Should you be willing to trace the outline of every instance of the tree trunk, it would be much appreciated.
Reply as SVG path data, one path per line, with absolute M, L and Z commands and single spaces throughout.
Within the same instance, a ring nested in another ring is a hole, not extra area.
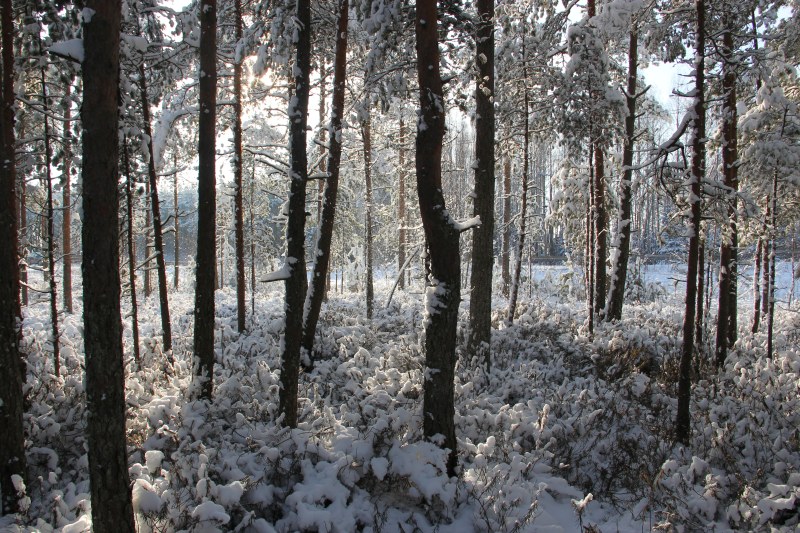
M 255 235 L 254 212 L 255 168 L 255 160 L 253 160 L 252 170 L 251 174 L 249 196 L 249 215 L 250 237 L 250 253 L 251 305 L 251 323 L 255 323 L 255 294 L 256 284 L 255 261 L 256 246 Z
M 764 235 L 758 237 L 754 260 L 753 289 L 754 300 L 753 311 L 753 319 L 751 329 L 751 333 L 756 334 L 759 328 L 761 308 L 761 290 L 760 283 L 761 279 L 762 257 L 762 251 L 764 244 Z
M 133 197 L 133 179 L 131 171 L 127 143 L 127 137 L 123 138 L 122 156 L 124 168 L 126 201 L 127 241 L 127 251 L 129 262 L 128 272 L 130 289 L 131 303 L 131 323 L 134 361 L 139 369 L 141 369 L 141 360 L 139 343 L 138 310 L 138 304 L 136 292 L 136 277 L 135 268 L 136 256 L 135 249 L 133 209 L 134 198 Z
M 216 178 L 215 174 L 216 120 L 216 95 L 217 83 L 216 52 L 217 0 L 202 0 L 200 7 L 200 60 L 198 150 L 198 220 L 195 283 L 194 361 L 195 395 L 210 401 L 213 389 L 215 310 L 216 247 Z
M 71 212 L 71 179 L 72 163 L 71 108 L 72 104 L 71 95 L 71 79 L 66 85 L 64 99 L 63 150 L 63 176 L 62 205 L 62 248 L 63 260 L 62 284 L 63 310 L 71 314 L 73 310 L 72 279 Z
M 401 108 L 399 120 L 398 185 L 398 222 L 399 226 L 398 237 L 398 288 L 405 289 L 405 280 L 407 274 L 402 270 L 406 262 L 407 246 L 407 225 L 406 202 L 406 185 L 405 162 L 406 155 L 405 144 L 405 125 Z
M 149 155 L 148 160 L 148 175 L 150 190 L 150 202 L 152 213 L 152 226 L 157 268 L 162 336 L 165 353 L 170 364 L 173 362 L 172 347 L 171 325 L 168 296 L 168 284 L 166 274 L 166 264 L 164 254 L 161 213 L 157 185 L 157 175 L 155 165 L 155 159 L 152 141 L 152 130 L 144 63 L 140 63 L 139 67 L 141 103 L 145 133 L 147 137 L 147 143 Z
M 91 19 L 83 24 L 85 58 L 82 64 L 84 92 L 81 112 L 83 157 L 83 223 L 82 227 L 83 259 L 82 263 L 84 314 L 84 334 L 88 423 L 88 442 L 93 532 L 127 533 L 135 531 L 127 461 L 125 421 L 125 384 L 120 307 L 118 208 L 118 124 L 120 3 L 101 0 L 87 0 L 86 5 L 93 13 Z
M 173 179 L 173 214 L 174 218 L 173 222 L 174 234 L 174 277 L 173 281 L 175 290 L 177 291 L 179 287 L 180 268 L 179 264 L 180 256 L 180 219 L 178 199 L 178 182 L 177 159 L 177 150 L 174 154 L 174 165 L 175 171 Z
M 290 121 L 290 187 L 288 205 L 289 211 L 286 232 L 287 253 L 285 266 L 289 272 L 285 282 L 285 330 L 280 379 L 281 383 L 279 398 L 280 410 L 283 416 L 283 425 L 290 428 L 297 428 L 298 381 L 302 339 L 303 311 L 307 284 L 305 260 L 305 218 L 306 186 L 308 174 L 306 138 L 309 92 L 311 77 L 311 17 L 310 0 L 297 0 L 296 15 L 296 61 L 294 67 L 294 93 L 289 105 L 288 114 Z
M 512 326 L 517 303 L 526 235 L 527 231 L 527 203 L 528 185 L 530 132 L 529 117 L 529 97 L 527 89 L 528 74 L 527 69 L 527 58 L 525 54 L 525 37 L 523 33 L 522 53 L 523 59 L 523 122 L 524 126 L 523 137 L 523 162 L 521 190 L 520 226 L 514 272 L 510 288 L 509 306 L 507 311 L 506 326 Z
M 436 442 L 443 448 L 449 450 L 447 469 L 450 476 L 454 476 L 457 463 L 457 445 L 455 431 L 454 379 L 456 360 L 455 347 L 460 291 L 460 263 L 459 234 L 446 209 L 442 189 L 441 157 L 446 118 L 441 77 L 438 41 L 438 14 L 435 0 L 418 0 L 415 22 L 417 63 L 420 97 L 420 118 L 418 122 L 416 144 L 416 165 L 417 185 L 422 222 L 429 249 L 431 284 L 427 289 L 427 316 L 425 327 L 426 380 L 424 387 L 423 414 L 423 429 L 425 437 Z
M 691 363 L 694 350 L 694 323 L 696 307 L 701 211 L 701 185 L 705 175 L 706 166 L 705 157 L 705 83 L 705 0 L 696 0 L 697 19 L 695 93 L 693 128 L 693 146 L 691 190 L 690 196 L 691 216 L 690 222 L 691 230 L 689 241 L 682 348 L 679 372 L 678 395 L 678 406 L 675 425 L 676 441 L 688 446 L 691 435 L 690 401 L 691 391 Z
M 705 259 L 706 255 L 705 238 L 702 234 L 702 223 L 699 231 L 701 234 L 698 247 L 697 284 L 697 289 L 695 321 L 695 337 L 694 341 L 696 350 L 702 353 L 703 349 L 705 325 L 704 322 L 704 308 L 705 310 L 704 302 L 706 278 L 705 271 L 706 266 Z M 708 280 L 708 289 L 711 290 L 711 280 Z
M 151 185 L 149 179 L 145 181 L 145 226 L 144 230 L 145 240 L 145 255 L 143 263 L 144 273 L 144 298 L 149 298 L 152 293 L 152 278 L 150 265 L 152 254 L 152 246 L 151 233 L 152 229 L 151 200 Z
M 331 115 L 327 169 L 328 176 L 325 182 L 324 196 L 317 242 L 315 248 L 312 281 L 306 299 L 303 323 L 303 333 L 302 348 L 310 359 L 313 355 L 313 345 L 317 324 L 329 274 L 330 257 L 338 193 L 338 184 L 342 149 L 341 138 L 346 82 L 346 61 L 349 0 L 339 0 L 337 35 L 334 64 L 333 95 Z
M 778 173 L 777 169 L 773 174 L 771 201 L 771 221 L 769 255 L 769 259 L 767 263 L 769 267 L 768 306 L 766 315 L 767 321 L 767 358 L 772 359 L 774 351 L 773 341 L 774 333 L 775 295 L 776 268 L 777 258 L 776 250 L 777 230 L 777 205 L 778 183 Z
M 495 163 L 494 75 L 494 0 L 477 0 L 478 22 L 476 33 L 476 61 L 478 68 L 478 78 L 476 82 L 475 157 L 475 184 L 474 215 L 480 217 L 481 225 L 473 229 L 472 265 L 470 284 L 470 336 L 468 349 L 470 353 L 483 355 L 488 370 L 490 366 L 491 310 L 494 252 Z
M 722 36 L 723 86 L 722 126 L 724 141 L 722 152 L 725 193 L 728 198 L 727 216 L 728 221 L 721 234 L 718 306 L 715 358 L 716 368 L 720 369 L 724 366 L 729 346 L 735 341 L 737 324 L 736 313 L 737 300 L 736 279 L 737 267 L 736 262 L 738 238 L 737 224 L 738 156 L 737 129 L 737 105 L 735 61 L 733 57 L 733 36 L 729 23 Z
M 17 223 L 18 207 L 17 203 L 15 158 L 16 146 L 14 135 L 15 107 L 13 46 L 14 40 L 12 0 L 1 0 L 0 5 L 0 23 L 2 27 L 2 111 L 0 117 L 0 230 L 4 236 L 0 241 L 0 426 L 0 492 L 2 496 L 0 503 L 0 514 L 10 514 L 19 511 L 18 496 L 12 479 L 16 476 L 26 482 L 26 461 L 24 443 L 23 402 L 23 385 L 25 377 L 25 366 L 19 346 L 21 317 L 20 302 L 20 280 Z
M 606 221 L 607 217 L 605 206 L 605 176 L 604 171 L 605 151 L 601 141 L 597 140 L 594 144 L 594 161 L 595 165 L 592 197 L 593 201 L 594 251 L 593 255 L 594 269 L 594 306 L 593 310 L 595 315 L 602 318 L 602 314 L 605 306 L 606 289 L 607 225 Z
M 504 159 L 503 176 L 503 226 L 502 249 L 501 267 L 502 287 L 502 293 L 504 297 L 509 297 L 511 280 L 510 270 L 511 242 L 510 244 L 511 232 L 511 155 L 507 153 Z
M 627 113 L 625 121 L 625 140 L 622 163 L 623 167 L 623 175 L 620 182 L 619 195 L 620 208 L 617 229 L 617 253 L 613 257 L 612 270 L 610 278 L 611 285 L 608 298 L 605 319 L 611 321 L 617 321 L 621 319 L 627 278 L 628 264 L 630 253 L 632 189 L 633 170 L 632 169 L 635 139 L 638 63 L 638 29 L 634 26 L 629 35 L 628 73 L 626 93 Z
M 371 120 L 370 113 L 368 109 L 366 119 L 362 124 L 362 133 L 364 152 L 365 178 L 365 269 L 366 314 L 368 319 L 373 318 L 374 296 L 373 271 L 373 246 L 372 223 L 372 178 L 371 169 L 372 169 Z M 367 101 L 366 106 L 370 105 Z
M 236 266 L 237 309 L 237 326 L 240 333 L 244 332 L 246 327 L 246 311 L 245 298 L 246 286 L 245 282 L 244 233 L 242 157 L 242 88 L 242 64 L 239 58 L 234 58 L 234 123 L 233 127 L 234 139 L 234 156 L 233 160 L 234 178 L 234 190 L 235 242 Z M 243 31 L 242 11 L 241 0 L 235 0 L 235 36 L 237 43 L 242 39 Z
M 19 234 L 17 246 L 17 251 L 19 258 L 19 282 L 18 284 L 21 288 L 21 302 L 22 306 L 27 306 L 29 301 L 28 294 L 28 279 L 27 256 L 28 225 L 27 222 L 27 186 L 25 176 L 20 176 L 19 180 L 19 213 L 18 220 Z M 22 137 L 22 131 L 19 136 Z M 24 129 L 20 126 L 20 130 Z
M 60 362 L 58 314 L 57 301 L 57 284 L 55 274 L 55 247 L 54 224 L 54 207 L 51 166 L 52 158 L 52 150 L 50 141 L 49 108 L 45 71 L 43 67 L 40 71 L 40 76 L 43 117 L 43 131 L 45 152 L 44 157 L 46 200 L 46 215 L 45 219 L 47 266 L 50 302 L 51 326 L 51 332 L 53 347 L 54 374 L 60 376 Z

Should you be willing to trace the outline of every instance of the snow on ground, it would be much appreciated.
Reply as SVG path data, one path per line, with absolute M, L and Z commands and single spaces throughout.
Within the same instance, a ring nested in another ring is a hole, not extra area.
M 420 286 L 417 293 L 396 293 L 388 309 L 384 307 L 392 281 L 378 282 L 375 320 L 367 321 L 360 293 L 331 294 L 320 319 L 315 370 L 300 376 L 300 427 L 292 432 L 279 428 L 277 413 L 283 300 L 279 285 L 264 286 L 248 333 L 236 333 L 235 294 L 228 288 L 217 293 L 217 358 L 214 401 L 210 403 L 189 400 L 193 293 L 179 292 L 170 295 L 176 360 L 171 368 L 161 352 L 157 297 L 141 304 L 142 368 L 128 359 L 129 458 L 134 507 L 140 532 L 281 531 L 453 531 L 605 531 L 796 530 L 800 505 L 800 318 L 797 305 L 787 306 L 788 266 L 779 281 L 784 291 L 776 323 L 776 358 L 764 358 L 765 334 L 749 335 L 749 296 L 744 283 L 740 295 L 740 340 L 722 374 L 714 374 L 706 356 L 697 362 L 692 406 L 694 439 L 689 449 L 672 445 L 683 292 L 680 273 L 670 265 L 648 265 L 632 277 L 630 299 L 620 325 L 600 324 L 591 338 L 585 329 L 581 276 L 563 267 L 536 267 L 531 286 L 525 285 L 516 325 L 493 332 L 493 366 L 488 373 L 463 348 L 468 304 L 463 301 L 456 392 L 461 476 L 447 479 L 444 452 L 421 439 L 423 357 L 419 330 L 424 310 Z M 91 521 L 86 449 L 80 305 L 62 324 L 62 375 L 53 375 L 47 304 L 43 302 L 28 307 L 24 324 L 25 348 L 29 361 L 27 426 L 30 507 L 24 515 L 0 518 L 0 531 L 87 531 Z M 495 326 L 501 329 L 504 298 L 495 298 Z M 125 317 L 126 353 L 130 353 L 130 317 Z

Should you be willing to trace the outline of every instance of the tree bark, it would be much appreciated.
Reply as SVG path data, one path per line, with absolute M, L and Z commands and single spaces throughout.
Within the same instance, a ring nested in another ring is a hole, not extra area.
M 775 292 L 776 268 L 777 258 L 776 251 L 777 229 L 777 205 L 778 183 L 778 174 L 777 169 L 773 174 L 771 201 L 771 223 L 769 244 L 769 258 L 767 262 L 769 266 L 769 283 L 767 288 L 768 300 L 768 306 L 766 314 L 767 322 L 767 358 L 772 359 L 774 351 L 774 344 L 773 340 L 774 334 Z
M 722 34 L 723 103 L 722 107 L 723 121 L 722 125 L 724 141 L 722 152 L 725 192 L 728 201 L 726 226 L 722 228 L 720 255 L 718 309 L 715 361 L 718 370 L 724 366 L 729 347 L 735 340 L 737 327 L 736 300 L 737 292 L 736 287 L 738 230 L 737 229 L 738 153 L 737 130 L 737 103 L 735 62 L 733 56 L 733 36 L 729 20 L 728 25 Z
M 130 166 L 129 156 L 127 144 L 127 137 L 123 137 L 122 153 L 123 167 L 125 182 L 126 204 L 127 239 L 127 251 L 129 262 L 128 272 L 130 289 L 131 305 L 131 323 L 134 361 L 139 369 L 141 369 L 141 361 L 139 341 L 138 312 L 138 304 L 136 290 L 136 275 L 135 270 L 136 254 L 135 249 L 133 207 L 134 202 L 133 191 L 133 178 Z
M 310 359 L 313 355 L 313 346 L 316 329 L 329 275 L 330 256 L 338 194 L 338 184 L 342 150 L 341 137 L 346 85 L 346 61 L 349 0 L 339 0 L 336 47 L 335 51 L 333 88 L 328 157 L 326 168 L 328 174 L 325 185 L 318 237 L 315 249 L 312 282 L 306 298 L 304 309 L 302 348 Z
M 527 214 L 528 176 L 530 163 L 529 148 L 530 139 L 529 108 L 529 97 L 527 89 L 528 76 L 527 67 L 527 58 L 525 54 L 525 35 L 523 34 L 522 48 L 523 64 L 523 128 L 523 162 L 521 192 L 520 226 L 516 258 L 513 276 L 511 281 L 509 303 L 506 320 L 506 326 L 512 326 L 517 303 L 526 235 L 527 231 Z
M 416 149 L 416 165 L 417 185 L 422 222 L 429 249 L 431 283 L 427 290 L 427 314 L 425 325 L 426 380 L 424 387 L 423 414 L 423 430 L 426 438 L 438 443 L 443 448 L 449 450 L 447 465 L 448 474 L 454 476 L 457 463 L 457 445 L 455 431 L 454 379 L 456 360 L 455 348 L 460 294 L 460 263 L 459 234 L 446 209 L 442 188 L 441 158 L 446 116 L 444 103 L 438 43 L 438 14 L 435 0 L 418 0 L 415 21 L 417 64 L 420 96 L 420 117 L 417 128 Z
M 174 236 L 174 267 L 173 278 L 174 289 L 177 291 L 179 287 L 180 268 L 179 264 L 180 254 L 180 219 L 178 199 L 178 182 L 177 159 L 177 152 L 176 150 L 173 156 L 175 172 L 173 178 L 173 214 L 174 218 L 173 222 Z
M 491 363 L 490 341 L 491 337 L 491 308 L 494 254 L 495 162 L 495 133 L 494 100 L 495 93 L 494 72 L 494 0 L 477 0 L 478 20 L 476 34 L 476 59 L 478 78 L 476 82 L 475 157 L 475 184 L 474 215 L 480 217 L 481 225 L 472 229 L 473 245 L 470 295 L 470 336 L 468 349 L 470 353 L 482 355 L 488 370 Z
M 10 514 L 19 511 L 18 497 L 11 477 L 18 476 L 26 482 L 26 461 L 24 443 L 23 402 L 23 385 L 25 377 L 25 366 L 19 346 L 21 317 L 20 300 L 20 278 L 19 261 L 15 156 L 16 146 L 14 135 L 15 107 L 13 45 L 14 41 L 13 11 L 12 0 L 1 0 L 0 5 L 0 16 L 2 47 L 2 110 L 0 116 L 0 231 L 4 236 L 0 241 L 0 426 L 0 490 L 2 497 L 0 504 L 0 514 Z
M 118 224 L 118 126 L 120 3 L 101 0 L 87 0 L 86 5 L 92 12 L 91 19 L 83 21 L 85 58 L 82 65 L 84 92 L 81 112 L 83 157 L 83 266 L 84 334 L 88 423 L 88 440 L 93 532 L 129 533 L 135 532 L 127 464 L 125 418 L 125 384 L 120 307 L 119 242 Z
M 47 266 L 50 303 L 51 325 L 51 332 L 53 347 L 54 372 L 56 376 L 60 375 L 60 361 L 58 313 L 57 298 L 57 283 L 55 273 L 55 246 L 54 223 L 54 206 L 51 165 L 52 159 L 52 149 L 50 136 L 49 111 L 49 105 L 44 67 L 40 69 L 40 76 L 43 118 L 43 139 L 45 151 L 44 157 L 46 202 L 46 214 L 45 219 Z
M 285 283 L 285 322 L 284 345 L 281 366 L 279 404 L 284 426 L 291 428 L 297 427 L 298 382 L 301 350 L 304 307 L 307 283 L 305 260 L 305 220 L 306 186 L 308 173 L 306 139 L 309 93 L 311 78 L 311 17 L 310 0 L 297 0 L 296 17 L 296 61 L 294 67 L 294 89 L 288 110 L 290 125 L 290 185 L 288 205 L 289 211 L 286 232 L 287 253 L 285 267 L 289 271 Z
M 705 97 L 705 15 L 705 0 L 696 0 L 697 19 L 695 61 L 695 95 L 693 127 L 693 146 L 691 190 L 690 195 L 691 217 L 690 221 L 691 231 L 689 241 L 682 348 L 679 372 L 678 395 L 678 405 L 675 426 L 676 441 L 685 445 L 689 444 L 691 433 L 690 402 L 691 390 L 691 363 L 694 350 L 694 324 L 696 305 L 701 212 L 701 185 L 705 175 L 706 166 L 705 155 L 705 114 L 706 110 Z
M 406 133 L 405 128 L 405 124 L 401 108 L 399 119 L 398 166 L 398 210 L 397 214 L 399 227 L 398 234 L 398 288 L 405 289 L 405 285 L 406 273 L 402 270 L 406 262 L 407 246 L 407 219 L 406 196 L 406 185 L 405 162 L 406 157 L 405 142 Z
M 215 308 L 216 242 L 216 184 L 215 167 L 216 133 L 216 93 L 217 85 L 216 52 L 217 0 L 202 0 L 200 6 L 200 58 L 198 152 L 199 159 L 198 172 L 198 221 L 195 284 L 194 339 L 194 360 L 195 395 L 207 400 L 211 399 L 213 388 Z
M 503 229 L 501 265 L 502 291 L 503 296 L 509 297 L 511 280 L 510 270 L 511 242 L 511 155 L 507 153 L 504 159 L 503 176 Z
M 611 321 L 621 320 L 627 278 L 628 264 L 630 253 L 632 190 L 633 169 L 632 171 L 635 138 L 638 64 L 638 28 L 634 25 L 629 35 L 628 71 L 626 94 L 627 113 L 625 121 L 625 140 L 622 163 L 623 167 L 623 175 L 620 182 L 619 193 L 620 208 L 617 229 L 617 253 L 614 257 L 610 280 L 611 284 L 606 311 L 605 319 Z
M 754 300 L 753 303 L 753 319 L 751 329 L 751 333 L 756 334 L 759 328 L 761 308 L 761 290 L 760 283 L 761 279 L 762 257 L 763 256 L 762 251 L 764 244 L 764 239 L 763 235 L 758 237 L 754 260 L 753 289 Z
M 602 143 L 599 139 L 594 142 L 594 161 L 595 165 L 592 197 L 593 201 L 594 251 L 593 255 L 594 263 L 594 314 L 601 318 L 605 305 L 606 290 L 607 224 L 607 215 L 605 207 L 605 150 Z
M 242 142 L 242 64 L 239 58 L 234 58 L 234 78 L 233 82 L 234 102 L 234 123 L 233 127 L 234 139 L 234 155 L 233 159 L 234 179 L 234 190 L 235 242 L 236 266 L 237 310 L 237 326 L 240 333 L 244 332 L 246 328 L 246 310 L 245 299 L 246 287 L 245 280 L 244 235 L 243 193 Z M 237 43 L 242 39 L 243 31 L 242 11 L 241 0 L 235 0 L 235 36 Z
M 140 63 L 139 67 L 140 85 L 140 93 L 144 127 L 147 138 L 147 143 L 149 155 L 148 160 L 148 174 L 150 193 L 150 204 L 152 212 L 152 222 L 153 238 L 156 256 L 157 271 L 162 332 L 162 340 L 168 361 L 173 364 L 171 326 L 168 295 L 168 284 L 166 274 L 166 264 L 164 254 L 163 238 L 159 196 L 157 186 L 157 177 L 152 139 L 151 121 L 144 63 Z
M 371 122 L 370 110 L 368 110 L 366 119 L 362 124 L 362 134 L 364 153 L 365 177 L 365 283 L 366 314 L 368 319 L 373 318 L 374 296 L 373 262 L 372 207 L 372 165 Z M 367 101 L 366 106 L 370 105 Z
M 149 298 L 152 293 L 152 275 L 150 266 L 152 254 L 152 242 L 151 238 L 152 226 L 151 195 L 151 185 L 149 179 L 145 181 L 145 226 L 144 230 L 145 240 L 145 255 L 143 265 L 144 271 L 143 290 L 145 299 Z
M 64 99 L 63 150 L 63 175 L 62 204 L 62 249 L 63 259 L 62 286 L 63 310 L 71 314 L 73 310 L 72 277 L 71 214 L 71 183 L 72 157 L 71 108 L 72 104 L 71 95 L 71 79 L 66 85 Z

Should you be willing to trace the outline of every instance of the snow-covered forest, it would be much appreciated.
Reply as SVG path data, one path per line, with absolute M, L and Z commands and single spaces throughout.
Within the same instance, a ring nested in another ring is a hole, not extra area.
M 0 425 L 0 532 L 323 532 L 794 531 L 800 526 L 800 204 L 800 15 L 797 1 L 663 0 L 83 0 L 0 0 Z

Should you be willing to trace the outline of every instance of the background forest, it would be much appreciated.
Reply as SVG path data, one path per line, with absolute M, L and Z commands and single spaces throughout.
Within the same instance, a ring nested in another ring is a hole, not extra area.
M 661 0 L 514 1 L 510 0 L 84 0 L 0 0 L 2 67 L 0 146 L 0 530 L 81 532 L 256 531 L 794 531 L 800 523 L 800 313 L 796 295 L 798 229 L 800 222 L 800 22 L 797 1 Z

